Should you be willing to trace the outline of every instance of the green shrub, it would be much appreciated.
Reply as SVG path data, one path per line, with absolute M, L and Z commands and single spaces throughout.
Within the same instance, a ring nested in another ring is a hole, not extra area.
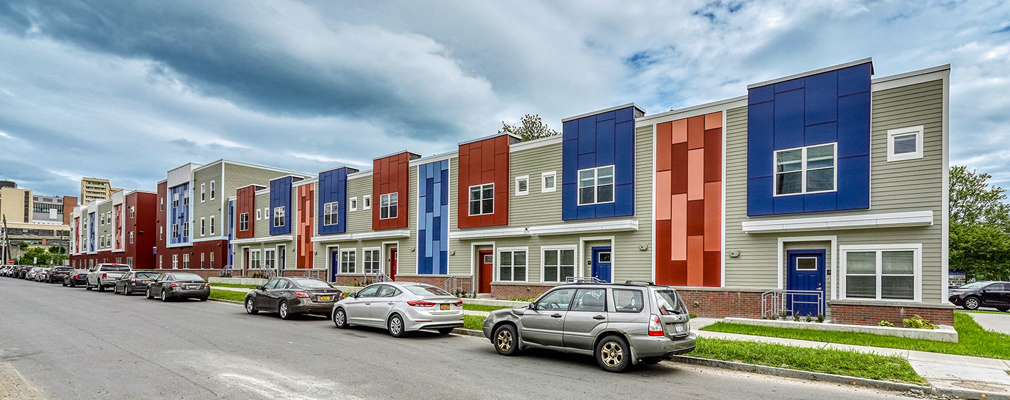
M 882 320 L 878 322 L 878 326 L 885 327 L 894 327 L 894 324 L 889 321 L 885 320 Z
M 930 321 L 918 315 L 914 315 L 913 317 L 903 319 L 903 326 L 907 328 L 926 329 L 935 329 L 938 327 Z

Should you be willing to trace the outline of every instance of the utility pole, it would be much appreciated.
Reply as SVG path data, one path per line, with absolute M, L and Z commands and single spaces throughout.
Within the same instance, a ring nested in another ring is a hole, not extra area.
M 5 214 L 0 217 L 2 218 L 3 230 L 3 243 L 0 247 L 0 253 L 4 256 L 0 259 L 0 263 L 6 264 L 10 254 L 9 243 L 9 238 L 6 219 Z

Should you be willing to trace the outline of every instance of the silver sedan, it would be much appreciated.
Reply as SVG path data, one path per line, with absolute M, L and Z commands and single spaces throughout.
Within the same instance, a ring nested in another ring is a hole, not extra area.
M 455 328 L 461 328 L 464 324 L 464 316 L 461 299 L 435 286 L 420 283 L 402 282 L 384 282 L 368 286 L 335 304 L 331 314 L 332 319 L 337 328 L 345 328 L 353 324 L 387 329 L 392 336 L 401 338 L 406 332 L 424 329 L 436 329 L 441 334 L 448 334 Z

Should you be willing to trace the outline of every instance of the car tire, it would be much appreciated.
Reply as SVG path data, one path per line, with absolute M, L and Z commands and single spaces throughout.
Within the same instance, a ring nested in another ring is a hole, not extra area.
M 199 301 L 204 302 L 202 301 L 207 301 L 208 299 L 208 297 L 201 297 L 200 296 Z
M 75 281 L 71 281 L 69 285 L 71 287 L 76 287 L 76 283 Z
M 98 293 L 99 292 L 104 292 L 105 290 L 104 286 L 103 286 L 100 281 L 97 286 Z
M 997 308 L 998 311 L 1003 312 L 1007 312 L 1010 308 Z
M 68 285 L 65 279 L 62 283 L 63 288 L 64 287 L 67 287 Z
M 151 289 L 149 288 L 147 288 L 145 292 L 145 295 L 146 299 L 153 299 L 153 294 L 152 296 Z
M 86 290 L 92 290 L 92 288 L 89 282 L 86 282 L 86 287 L 85 285 Z
M 597 344 L 594 355 L 600 367 L 609 372 L 623 372 L 630 364 L 630 350 L 625 340 L 618 336 L 614 335 L 610 335 L 605 337 Z
M 120 294 L 119 291 L 118 285 L 117 285 L 113 287 L 113 294 L 117 294 L 116 295 Z
M 278 308 L 278 314 L 281 319 L 287 320 L 291 318 L 291 315 L 288 308 L 288 302 L 285 300 L 283 300 L 279 303 Z
M 515 355 L 518 351 L 518 337 L 516 327 L 511 324 L 503 324 L 496 328 L 492 336 L 492 341 L 496 350 L 500 355 L 509 356 Z
M 977 310 L 981 306 L 981 302 L 979 298 L 974 296 L 970 296 L 965 298 L 963 304 L 963 308 L 967 310 Z
M 250 296 L 245 299 L 245 309 L 248 314 L 257 314 L 258 312 L 254 305 L 253 300 Z
M 336 308 L 332 314 L 332 319 L 337 329 L 338 328 L 343 329 L 348 327 L 346 313 L 343 308 Z
M 125 296 L 130 296 L 132 293 L 132 291 L 129 285 L 124 285 L 123 294 Z
M 166 294 L 165 290 L 162 290 L 160 294 L 160 300 L 163 302 L 167 302 L 168 300 L 167 294 Z
M 394 314 L 387 320 L 387 329 L 391 336 L 398 338 L 404 336 L 404 326 L 402 317 L 398 314 Z
M 440 335 L 448 335 L 455 329 L 453 328 L 439 328 L 438 331 Z

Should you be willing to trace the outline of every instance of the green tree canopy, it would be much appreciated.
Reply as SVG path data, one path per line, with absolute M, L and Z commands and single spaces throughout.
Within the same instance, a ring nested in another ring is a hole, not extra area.
M 529 141 L 558 135 L 558 132 L 550 128 L 544 123 L 539 115 L 534 115 L 526 114 L 521 120 L 519 125 L 510 125 L 502 121 L 502 127 L 497 133 L 508 133 L 516 135 L 523 141 Z
M 953 271 L 964 271 L 968 280 L 1010 279 L 1010 207 L 1005 202 L 1007 198 L 1005 189 L 988 183 L 992 175 L 962 166 L 953 166 L 950 171 L 949 212 L 949 268 Z
M 950 172 L 950 190 L 949 199 L 951 224 L 975 225 L 980 224 L 993 224 L 998 226 L 1006 232 L 1010 232 L 1010 206 L 1005 203 L 1007 197 L 1005 189 L 992 185 L 988 181 L 993 176 L 964 166 L 952 166 Z

